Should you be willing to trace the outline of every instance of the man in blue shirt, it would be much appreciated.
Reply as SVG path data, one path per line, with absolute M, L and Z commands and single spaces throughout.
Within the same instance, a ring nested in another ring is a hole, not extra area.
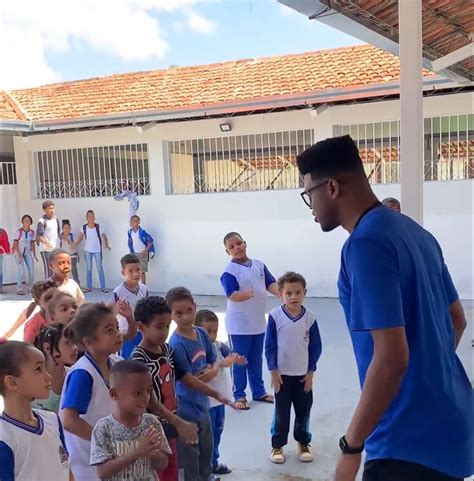
M 353 344 L 362 390 L 361 397 L 347 431 L 340 441 L 342 455 L 337 465 L 336 481 L 354 481 L 361 463 L 361 452 L 365 449 L 367 454 L 363 481 L 455 481 L 473 474 L 473 442 L 474 432 L 471 384 L 461 363 L 455 352 L 466 325 L 463 309 L 443 258 L 440 247 L 432 235 L 412 220 L 381 205 L 370 187 L 356 145 L 349 136 L 322 140 L 304 152 L 297 159 L 299 169 L 304 178 L 305 191 L 301 195 L 325 233 L 341 226 L 351 234 L 343 247 L 338 288 Z

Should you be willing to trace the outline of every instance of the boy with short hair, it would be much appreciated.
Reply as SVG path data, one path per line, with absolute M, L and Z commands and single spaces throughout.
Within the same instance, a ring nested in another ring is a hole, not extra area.
M 62 249 L 55 249 L 49 253 L 48 258 L 49 263 L 52 274 L 51 278 L 56 284 L 58 289 L 71 295 L 76 301 L 79 306 L 84 300 L 84 295 L 79 285 L 72 279 L 68 277 L 71 272 L 71 257 L 67 252 Z
M 272 450 L 269 459 L 274 463 L 280 464 L 286 462 L 282 447 L 287 444 L 292 404 L 295 411 L 294 438 L 298 442 L 299 460 L 308 463 L 314 459 L 310 449 L 311 434 L 308 430 L 311 408 L 313 400 L 312 391 L 313 375 L 316 370 L 316 364 L 322 352 L 320 335 L 315 315 L 302 305 L 306 294 L 306 280 L 298 273 L 288 272 L 278 279 L 278 285 L 284 304 L 270 312 L 266 334 L 265 352 L 275 394 L 275 412 L 272 428 Z
M 219 372 L 217 376 L 209 382 L 209 386 L 226 397 L 232 394 L 231 380 L 227 368 L 235 364 L 246 365 L 246 358 L 232 352 L 227 345 L 217 340 L 217 336 L 219 325 L 219 320 L 216 314 L 212 311 L 203 308 L 196 313 L 195 326 L 199 326 L 206 330 L 213 345 L 213 349 L 219 366 Z M 226 465 L 219 462 L 219 446 L 224 427 L 225 419 L 225 404 L 217 400 L 210 397 L 210 415 L 213 438 L 213 453 L 212 460 L 213 474 L 220 475 L 229 474 L 232 472 Z
M 149 296 L 138 301 L 134 313 L 138 329 L 142 334 L 142 340 L 132 353 L 132 358 L 147 365 L 148 369 L 152 376 L 154 391 L 157 399 L 165 409 L 155 406 L 150 406 L 151 410 L 160 417 L 164 427 L 172 453 L 170 457 L 167 469 L 159 474 L 160 481 L 178 481 L 177 437 L 182 436 L 183 424 L 189 424 L 175 415 L 177 408 L 176 390 L 175 385 L 176 380 L 181 381 L 190 388 L 218 399 L 219 403 L 230 404 L 227 399 L 209 386 L 181 368 L 174 358 L 172 349 L 166 341 L 168 337 L 171 321 L 171 311 L 164 298 L 157 296 Z M 157 413 L 153 407 L 158 407 Z
M 248 410 L 249 406 L 245 393 L 248 375 L 253 400 L 264 402 L 273 403 L 273 397 L 266 392 L 262 376 L 263 348 L 266 324 L 265 316 L 267 308 L 267 291 L 279 297 L 279 292 L 275 279 L 264 264 L 258 260 L 249 258 L 246 251 L 247 245 L 240 234 L 236 232 L 230 232 L 223 238 L 227 254 L 232 258 L 221 277 L 221 283 L 227 297 L 227 307 L 225 320 L 226 330 L 229 335 L 232 350 L 246 358 L 247 366 L 233 365 L 234 398 L 237 409 Z
M 121 267 L 121 272 L 125 279 L 125 281 L 114 289 L 113 294 L 114 303 L 117 303 L 120 309 L 123 304 L 127 303 L 131 310 L 131 314 L 133 318 L 133 312 L 138 300 L 148 296 L 148 290 L 146 286 L 140 282 L 141 278 L 141 268 L 139 258 L 134 254 L 126 254 L 120 259 Z M 136 322 L 132 319 L 128 318 L 119 311 L 117 315 L 120 330 L 124 336 L 124 341 L 120 355 L 125 359 L 129 358 L 133 350 L 139 343 L 142 337 L 141 333 L 136 331 Z M 131 326 L 134 326 L 134 332 L 131 334 Z
M 131 227 L 128 231 L 128 246 L 130 253 L 138 255 L 142 271 L 142 283 L 146 285 L 146 274 L 148 271 L 148 265 L 150 257 L 153 258 L 155 253 L 154 241 L 152 236 L 144 229 L 140 225 L 140 217 L 136 214 L 131 217 L 130 222 Z
M 189 290 L 183 287 L 177 287 L 169 290 L 166 295 L 166 300 L 172 312 L 172 317 L 178 326 L 170 339 L 170 344 L 173 350 L 176 361 L 186 372 L 200 378 L 204 382 L 208 382 L 219 373 L 219 367 L 208 334 L 203 328 L 194 326 L 196 307 L 193 297 Z M 197 445 L 189 445 L 178 439 L 178 455 L 180 468 L 184 471 L 184 481 L 209 481 L 212 477 L 212 461 L 213 439 L 209 413 L 209 401 L 206 395 L 194 391 L 184 385 L 182 381 L 177 382 L 177 392 L 179 401 L 178 412 L 179 416 L 198 425 L 199 431 L 199 441 Z
M 112 366 L 110 370 L 110 396 L 115 402 L 115 407 L 113 413 L 106 417 L 98 420 L 92 432 L 91 441 L 90 464 L 97 467 L 97 473 L 100 480 L 113 481 L 144 480 L 150 481 L 157 480 L 156 471 L 166 468 L 171 451 L 167 442 L 162 426 L 155 416 L 145 412 L 151 397 L 152 389 L 152 380 L 146 366 L 136 361 L 120 361 Z
M 36 242 L 39 247 L 41 247 L 41 255 L 43 262 L 45 279 L 52 277 L 52 272 L 50 268 L 50 263 L 48 258 L 50 253 L 59 247 L 60 227 L 59 219 L 55 215 L 55 203 L 51 200 L 45 200 L 42 205 L 42 207 L 44 214 L 38 221 L 36 235 Z

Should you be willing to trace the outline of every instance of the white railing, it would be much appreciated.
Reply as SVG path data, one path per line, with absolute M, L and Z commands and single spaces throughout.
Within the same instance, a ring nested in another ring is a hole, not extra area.
M 170 176 L 169 192 L 173 194 L 252 191 L 300 188 L 302 184 L 296 165 L 296 156 L 313 143 L 313 131 L 309 129 L 288 131 L 201 139 L 174 141 L 166 142 Z
M 43 198 L 108 197 L 116 195 L 125 190 L 133 190 L 140 195 L 150 195 L 150 185 L 148 151 L 147 144 L 129 144 L 127 145 L 64 149 L 34 152 L 33 156 L 36 198 Z
M 17 183 L 16 166 L 15 162 L 0 162 L 0 185 L 16 185 Z

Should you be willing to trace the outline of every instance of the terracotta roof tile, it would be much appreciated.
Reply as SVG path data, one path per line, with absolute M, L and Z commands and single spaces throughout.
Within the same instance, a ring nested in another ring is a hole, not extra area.
M 190 67 L 175 67 L 163 70 L 122 74 L 43 86 L 35 88 L 14 90 L 8 93 L 22 106 L 29 120 L 54 120 L 154 110 L 174 110 L 269 98 L 277 99 L 282 96 L 317 92 L 322 90 L 352 88 L 389 81 L 396 81 L 399 77 L 399 58 L 369 45 L 358 46 L 283 56 L 242 60 Z M 434 74 L 424 71 L 425 76 Z
M 5 120 L 26 120 L 26 118 L 20 107 L 16 104 L 13 98 L 6 92 L 0 90 L 0 119 Z

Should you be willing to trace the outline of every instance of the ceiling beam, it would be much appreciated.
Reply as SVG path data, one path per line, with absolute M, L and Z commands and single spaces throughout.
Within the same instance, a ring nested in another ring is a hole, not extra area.
M 446 68 L 451 66 L 456 63 L 460 62 L 474 55 L 474 42 L 473 42 L 460 48 L 450 53 L 431 62 L 432 67 L 435 72 L 438 72 Z

